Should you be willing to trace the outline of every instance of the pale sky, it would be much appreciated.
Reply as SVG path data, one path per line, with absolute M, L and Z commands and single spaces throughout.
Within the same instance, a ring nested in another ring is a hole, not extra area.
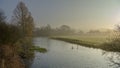
M 31 13 L 32 13 L 33 16 L 35 21 L 35 24 L 37 27 L 49 24 L 53 27 L 57 27 L 63 25 L 68 25 L 74 28 L 84 30 L 94 29 L 109 28 L 114 28 L 114 25 L 120 23 L 120 0 L 23 0 Z M 8 19 L 9 20 L 12 15 L 12 13 L 14 9 L 20 0 L 0 0 L 0 8 L 2 8 L 5 12 Z

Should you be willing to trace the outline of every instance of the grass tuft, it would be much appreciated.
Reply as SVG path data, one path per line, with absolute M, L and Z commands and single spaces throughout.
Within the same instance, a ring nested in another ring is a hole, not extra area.
M 31 49 L 31 50 L 36 51 L 42 53 L 46 53 L 47 51 L 47 49 L 45 48 L 41 48 L 37 46 L 33 46 Z

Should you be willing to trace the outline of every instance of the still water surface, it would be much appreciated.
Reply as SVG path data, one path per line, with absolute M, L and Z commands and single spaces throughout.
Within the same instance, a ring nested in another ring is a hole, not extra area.
M 75 44 L 68 43 L 63 41 L 61 41 L 45 38 L 35 38 L 34 40 L 34 44 L 37 46 L 43 47 L 47 49 L 48 51 L 47 53 L 43 53 L 35 52 L 35 57 L 33 61 L 33 65 L 32 63 L 31 68 L 112 68 L 114 67 L 110 65 L 110 63 L 109 58 L 108 60 L 105 54 L 104 56 L 105 52 L 101 51 L 103 50 L 90 48 L 80 46 Z

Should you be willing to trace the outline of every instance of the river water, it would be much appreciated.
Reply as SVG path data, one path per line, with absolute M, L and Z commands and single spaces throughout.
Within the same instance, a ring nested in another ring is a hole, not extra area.
M 114 61 L 115 58 L 117 60 L 114 62 L 118 62 L 119 63 L 117 59 L 114 57 L 117 57 L 115 52 L 115 56 L 111 53 L 113 52 L 108 53 L 110 52 L 106 53 L 106 52 L 99 49 L 88 48 L 86 47 L 81 46 L 74 44 L 69 43 L 62 41 L 56 40 L 45 38 L 35 38 L 34 41 L 34 45 L 37 46 L 46 48 L 48 51 L 45 53 L 43 53 L 35 52 L 35 57 L 31 66 L 31 68 L 111 68 L 116 67 L 116 68 L 118 67 L 119 68 L 119 65 L 115 65 L 115 64 L 111 62 L 111 58 Z

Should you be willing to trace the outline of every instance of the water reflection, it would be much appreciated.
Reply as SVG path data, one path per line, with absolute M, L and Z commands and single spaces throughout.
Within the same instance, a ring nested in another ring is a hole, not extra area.
M 72 45 L 71 49 L 73 50 L 74 48 Z
M 77 44 L 77 48 L 78 50 L 78 46 Z
M 39 37 L 37 38 L 35 38 L 33 42 L 35 46 L 40 46 L 42 48 L 46 48 L 48 52 L 50 50 L 50 46 L 51 44 L 49 38 L 40 37 L 42 38 L 40 40 Z
M 30 54 L 32 55 L 27 58 L 23 59 L 25 66 L 25 68 L 30 68 L 33 63 L 34 58 L 34 54 L 36 53 L 32 53 Z
M 30 68 L 33 63 L 33 61 L 35 58 L 35 54 L 36 52 L 41 53 L 42 53 L 42 54 L 47 52 L 47 49 L 46 48 L 42 48 L 35 45 L 34 44 L 33 42 L 35 41 L 32 41 L 30 42 L 26 45 L 33 46 L 34 46 L 35 50 L 27 50 L 29 51 L 25 53 L 28 53 L 24 55 L 26 55 L 26 58 L 23 59 L 24 63 L 26 67 L 24 68 Z M 48 47 L 49 49 L 49 47 L 48 44 L 49 46 L 49 41 L 50 40 L 46 39 L 48 43 L 46 43 Z M 40 58 L 39 59 L 40 61 Z
M 118 52 L 109 52 L 103 51 L 103 55 L 104 55 L 106 60 L 109 61 L 109 66 L 115 68 L 120 68 L 120 53 Z

